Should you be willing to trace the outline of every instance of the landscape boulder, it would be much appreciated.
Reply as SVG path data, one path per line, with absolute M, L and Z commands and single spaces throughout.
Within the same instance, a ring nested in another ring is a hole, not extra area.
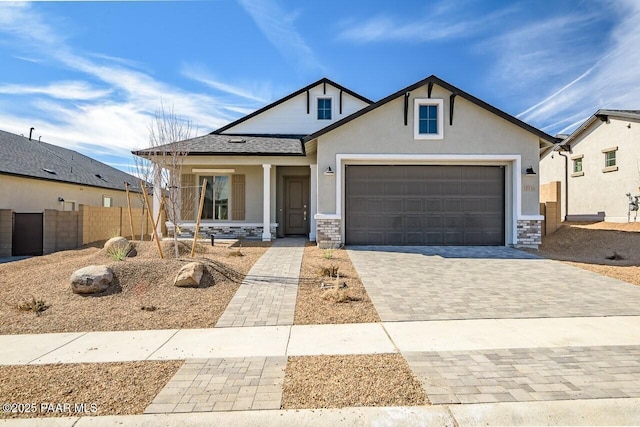
M 71 287 L 73 292 L 77 294 L 94 294 L 103 292 L 108 289 L 113 280 L 113 272 L 109 267 L 102 265 L 92 265 L 75 271 L 71 276 Z
M 192 287 L 199 286 L 201 280 L 203 276 L 204 268 L 204 264 L 197 262 L 192 262 L 183 266 L 175 278 L 174 285 L 180 287 Z
M 104 249 L 108 254 L 110 250 L 111 251 L 122 250 L 126 251 L 126 255 L 129 257 L 134 255 L 134 250 L 129 241 L 125 237 L 117 236 L 119 237 L 114 237 L 108 240 L 104 245 Z

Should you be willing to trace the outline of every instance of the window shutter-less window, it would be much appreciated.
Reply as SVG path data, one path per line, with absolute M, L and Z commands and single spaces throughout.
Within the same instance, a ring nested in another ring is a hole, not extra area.
M 195 220 L 195 175 L 191 174 L 182 174 L 181 181 L 181 185 L 182 189 L 181 194 L 181 219 L 185 221 L 191 221 Z
M 234 174 L 232 177 L 232 192 L 231 203 L 232 211 L 231 220 L 245 220 L 245 175 L 238 175 Z

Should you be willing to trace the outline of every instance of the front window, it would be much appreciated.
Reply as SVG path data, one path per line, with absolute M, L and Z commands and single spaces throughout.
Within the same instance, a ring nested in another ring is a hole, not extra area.
M 443 139 L 444 134 L 443 123 L 443 99 L 417 98 L 414 103 L 414 139 Z
M 576 173 L 582 172 L 582 158 L 578 158 L 580 159 L 575 159 L 573 162 L 573 172 Z
M 317 114 L 318 120 L 332 120 L 332 102 L 331 98 L 317 98 Z
M 229 219 L 229 199 L 230 183 L 229 176 L 223 176 L 201 176 L 199 190 L 201 192 L 202 186 L 205 179 L 207 180 L 207 185 L 202 215 L 202 219 L 227 220 Z
M 611 167 L 616 166 L 616 151 L 610 151 L 605 153 L 605 168 L 607 167 Z
M 419 134 L 438 134 L 438 115 L 437 106 L 433 105 L 419 105 Z

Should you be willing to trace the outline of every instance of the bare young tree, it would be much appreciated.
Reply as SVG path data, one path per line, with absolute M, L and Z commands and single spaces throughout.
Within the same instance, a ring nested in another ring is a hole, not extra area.
M 191 122 L 177 116 L 172 108 L 167 111 L 162 104 L 157 111 L 149 128 L 149 141 L 151 154 L 149 158 L 153 164 L 153 177 L 155 183 L 161 182 L 163 187 L 161 191 L 168 193 L 165 202 L 165 210 L 168 220 L 174 225 L 174 248 L 175 256 L 178 257 L 178 235 L 181 205 L 182 169 L 184 159 L 189 153 L 180 142 L 192 138 L 192 126 Z
M 144 182 L 151 182 L 153 178 L 153 168 L 151 162 L 147 159 L 141 156 L 133 155 L 133 164 L 131 168 L 131 174 L 137 177 Z M 144 241 L 145 224 L 147 220 L 146 209 L 152 209 L 152 207 L 146 207 L 145 198 L 142 192 L 143 190 L 138 182 L 137 184 L 132 184 L 133 189 L 139 189 L 140 191 L 136 191 L 135 194 L 139 201 L 142 208 L 140 236 L 140 240 Z

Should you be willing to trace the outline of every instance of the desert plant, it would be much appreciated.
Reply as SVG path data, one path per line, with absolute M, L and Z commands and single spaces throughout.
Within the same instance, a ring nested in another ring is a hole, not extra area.
M 333 259 L 333 250 L 331 249 L 325 249 L 323 253 L 323 257 L 326 259 Z
M 336 303 L 346 303 L 359 300 L 358 298 L 352 297 L 350 293 L 347 288 L 338 287 L 334 287 L 324 291 L 322 295 L 322 299 Z
M 238 249 L 238 250 L 233 251 L 228 254 L 229 257 L 241 257 L 245 255 Z
M 35 297 L 32 297 L 31 300 L 27 300 L 18 304 L 17 303 L 17 308 L 21 311 L 32 311 L 38 316 L 43 312 L 50 308 L 50 305 L 43 300 L 38 299 L 37 301 Z
M 338 266 L 332 264 L 328 267 L 322 267 L 320 270 L 320 274 L 323 276 L 333 277 L 337 277 L 339 268 Z
M 106 253 L 112 260 L 117 261 L 122 261 L 127 258 L 128 255 L 132 248 L 129 245 L 125 246 L 117 245 L 113 245 L 107 249 Z

